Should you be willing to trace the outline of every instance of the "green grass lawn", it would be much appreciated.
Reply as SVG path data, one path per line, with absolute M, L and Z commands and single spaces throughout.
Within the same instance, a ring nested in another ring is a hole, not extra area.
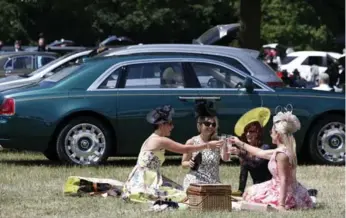
M 324 217 L 330 218 L 345 217 L 345 167 L 307 166 L 299 166 L 297 178 L 304 185 L 309 188 L 313 187 L 319 190 L 319 209 L 307 211 L 293 211 L 280 213 L 276 212 L 267 213 L 259 212 L 213 212 L 203 213 L 195 211 L 168 211 L 160 213 L 146 212 L 148 205 L 125 203 L 120 199 L 110 197 L 106 198 L 98 197 L 64 197 L 62 191 L 63 185 L 68 176 L 75 175 L 89 177 L 110 178 L 124 181 L 135 163 L 135 158 L 112 158 L 106 165 L 97 167 L 70 167 L 53 164 L 45 159 L 43 155 L 32 153 L 0 151 L 0 217 L 95 217 L 99 218 L 108 217 L 161 217 L 251 217 Z M 166 162 L 162 170 L 166 176 L 182 184 L 186 171 L 179 166 L 179 160 L 173 159 Z M 236 190 L 238 183 L 239 167 L 235 165 L 221 165 L 221 178 L 223 183 L 232 184 Z

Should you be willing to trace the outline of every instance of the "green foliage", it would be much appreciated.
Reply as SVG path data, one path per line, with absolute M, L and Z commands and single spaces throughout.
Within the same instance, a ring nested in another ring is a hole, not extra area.
M 1 39 L 6 43 L 12 43 L 14 42 L 9 40 L 14 39 L 20 37 L 27 37 L 27 34 L 25 28 L 21 19 L 21 12 L 19 7 L 14 3 L 10 3 L 6 1 L 2 0 L 0 0 L 0 39 Z
M 94 45 L 97 40 L 102 40 L 110 35 L 127 36 L 139 42 L 148 43 L 170 42 L 191 43 L 192 39 L 196 38 L 212 26 L 219 24 L 239 22 L 239 10 L 240 0 L 124 0 L 72 0 L 66 1 L 46 0 L 42 1 L 34 0 L 0 0 L 0 39 L 11 45 L 15 39 L 22 39 L 24 43 L 35 42 L 40 32 L 44 33 L 48 41 L 63 38 L 74 40 L 81 44 Z M 262 0 L 262 20 L 261 33 L 262 43 L 277 42 L 286 45 L 291 45 L 298 49 L 318 49 L 333 50 L 333 37 L 344 32 L 345 21 L 340 21 L 340 17 L 344 18 L 345 2 L 334 0 L 324 1 L 302 0 Z M 232 45 L 239 45 L 236 40 Z
M 279 42 L 284 45 L 293 46 L 298 50 L 309 49 L 330 49 L 332 45 L 332 31 L 322 22 L 321 17 L 310 4 L 305 1 L 277 0 L 262 0 L 262 39 L 266 42 Z

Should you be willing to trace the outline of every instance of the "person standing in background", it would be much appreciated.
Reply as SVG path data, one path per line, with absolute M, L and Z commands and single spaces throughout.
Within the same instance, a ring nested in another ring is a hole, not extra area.
M 39 36 L 38 45 L 37 51 L 46 51 L 46 48 L 45 39 L 42 32 L 41 34 L 40 32 Z
M 23 51 L 21 44 L 21 41 L 20 40 L 16 40 L 14 45 L 15 51 L 16 52 Z

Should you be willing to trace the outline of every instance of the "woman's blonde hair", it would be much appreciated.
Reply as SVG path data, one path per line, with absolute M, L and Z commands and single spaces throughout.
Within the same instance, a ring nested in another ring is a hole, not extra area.
M 218 134 L 219 122 L 217 117 L 215 116 L 206 116 L 202 117 L 202 116 L 197 118 L 197 129 L 200 134 L 201 132 L 201 125 L 203 125 L 202 123 L 208 119 L 213 119 L 215 122 L 216 123 L 215 132 L 211 135 L 210 140 L 218 140 Z
M 283 144 L 284 144 L 289 152 L 292 156 L 292 160 L 291 163 L 293 167 L 296 167 L 297 165 L 296 145 L 296 141 L 293 135 L 293 134 L 301 128 L 301 125 L 299 119 L 290 111 L 286 111 L 288 112 L 280 112 L 273 118 L 275 131 L 279 134 Z

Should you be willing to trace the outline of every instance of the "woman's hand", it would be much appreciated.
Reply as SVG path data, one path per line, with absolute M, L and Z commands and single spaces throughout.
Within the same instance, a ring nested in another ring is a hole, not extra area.
M 239 138 L 235 136 L 233 136 L 228 139 L 230 143 L 235 145 L 239 145 L 241 142 Z
M 232 146 L 232 147 L 229 148 L 228 152 L 233 155 L 239 155 L 240 152 L 238 148 L 237 150 L 237 148 Z
M 192 160 L 190 160 L 189 163 L 189 167 L 192 168 L 195 166 L 195 162 Z
M 219 148 L 223 146 L 224 144 L 224 140 L 219 140 L 217 141 L 216 140 L 208 142 L 208 147 L 211 149 Z

